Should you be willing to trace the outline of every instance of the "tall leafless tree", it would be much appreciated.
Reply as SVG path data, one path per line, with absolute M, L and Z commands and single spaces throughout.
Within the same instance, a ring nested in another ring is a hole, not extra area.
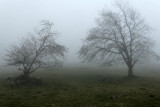
M 96 21 L 97 26 L 91 29 L 89 32 L 88 36 L 85 38 L 84 43 L 79 52 L 80 56 L 84 61 L 95 62 L 101 62 L 105 65 L 109 65 L 116 64 L 123 62 L 127 65 L 128 69 L 128 76 L 131 77 L 133 76 L 133 68 L 137 62 L 141 61 L 144 57 L 145 58 L 147 55 L 155 53 L 150 49 L 153 47 L 153 43 L 147 35 L 150 29 L 150 27 L 148 26 L 143 18 L 141 18 L 140 14 L 135 11 L 132 7 L 123 2 L 116 2 L 115 5 L 115 10 L 109 10 L 105 9 L 100 13 L 100 17 Z
M 52 31 L 52 29 L 53 23 L 49 22 L 50 21 L 43 20 L 41 24 L 42 26 L 43 27 L 39 30 L 35 30 L 34 33 L 30 33 L 27 37 L 22 38 L 22 40 L 18 43 L 11 44 L 11 45 L 7 52 L 5 59 L 8 63 L 8 65 L 12 65 L 19 66 L 19 70 L 22 70 L 24 74 L 25 77 L 29 77 L 29 74 L 37 70 L 38 68 L 43 67 L 54 67 L 61 66 L 63 62 L 64 56 L 65 51 L 66 53 L 66 48 L 55 41 L 57 34 L 56 32 Z

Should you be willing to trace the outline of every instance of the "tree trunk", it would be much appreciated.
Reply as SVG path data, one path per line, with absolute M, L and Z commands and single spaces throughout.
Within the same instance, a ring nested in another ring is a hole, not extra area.
M 24 74 L 23 74 L 25 79 L 28 79 L 29 78 L 29 74 L 31 74 L 27 71 L 25 71 Z
M 132 66 L 128 66 L 128 77 L 131 78 L 134 76 L 133 73 L 133 67 Z

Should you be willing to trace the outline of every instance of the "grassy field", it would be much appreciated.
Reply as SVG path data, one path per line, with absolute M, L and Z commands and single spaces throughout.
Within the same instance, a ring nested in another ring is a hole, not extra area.
M 40 70 L 30 76 L 41 78 L 45 83 L 44 85 L 40 86 L 35 86 L 31 85 L 25 86 L 18 88 L 14 88 L 6 87 L 4 83 L 5 83 L 5 79 L 9 76 L 13 76 L 20 75 L 20 72 L 2 72 L 0 75 L 0 107 L 160 107 L 160 72 L 152 72 L 145 70 L 139 69 L 141 70 L 136 70 L 135 74 L 138 75 L 133 79 L 129 80 L 126 76 L 127 73 L 125 69 L 100 69 L 78 68 L 66 68 L 59 71 Z

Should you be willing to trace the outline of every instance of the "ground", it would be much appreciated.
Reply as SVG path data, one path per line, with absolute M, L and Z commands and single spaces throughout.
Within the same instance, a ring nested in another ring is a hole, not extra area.
M 14 87 L 12 88 L 5 85 L 5 81 L 8 76 L 15 76 L 20 75 L 20 72 L 6 72 L 0 74 L 0 107 L 160 107 L 160 72 L 149 71 L 143 70 L 135 71 L 136 77 L 132 79 L 128 79 L 126 76 L 128 72 L 124 69 L 101 69 L 79 68 L 64 68 L 59 71 L 54 71 L 42 69 L 38 71 L 31 75 L 32 77 L 39 78 L 44 81 L 45 84 L 38 86 L 30 85 L 19 87 Z

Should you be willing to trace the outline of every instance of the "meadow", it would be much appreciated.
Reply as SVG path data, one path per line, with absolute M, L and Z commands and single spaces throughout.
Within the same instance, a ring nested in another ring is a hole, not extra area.
M 15 70 L 16 71 L 5 72 L 7 71 L 1 71 L 0 76 L 0 107 L 160 107 L 160 72 L 152 70 L 146 69 L 139 69 L 134 72 L 136 76 L 132 79 L 127 79 L 127 70 L 122 68 L 120 69 L 111 69 L 89 68 L 76 67 L 74 68 L 64 68 L 58 71 L 54 71 L 43 69 L 37 71 L 31 75 L 32 77 L 39 78 L 44 82 L 43 85 L 30 85 L 18 87 L 10 87 L 5 85 L 6 78 L 10 76 L 15 77 L 22 73 Z

